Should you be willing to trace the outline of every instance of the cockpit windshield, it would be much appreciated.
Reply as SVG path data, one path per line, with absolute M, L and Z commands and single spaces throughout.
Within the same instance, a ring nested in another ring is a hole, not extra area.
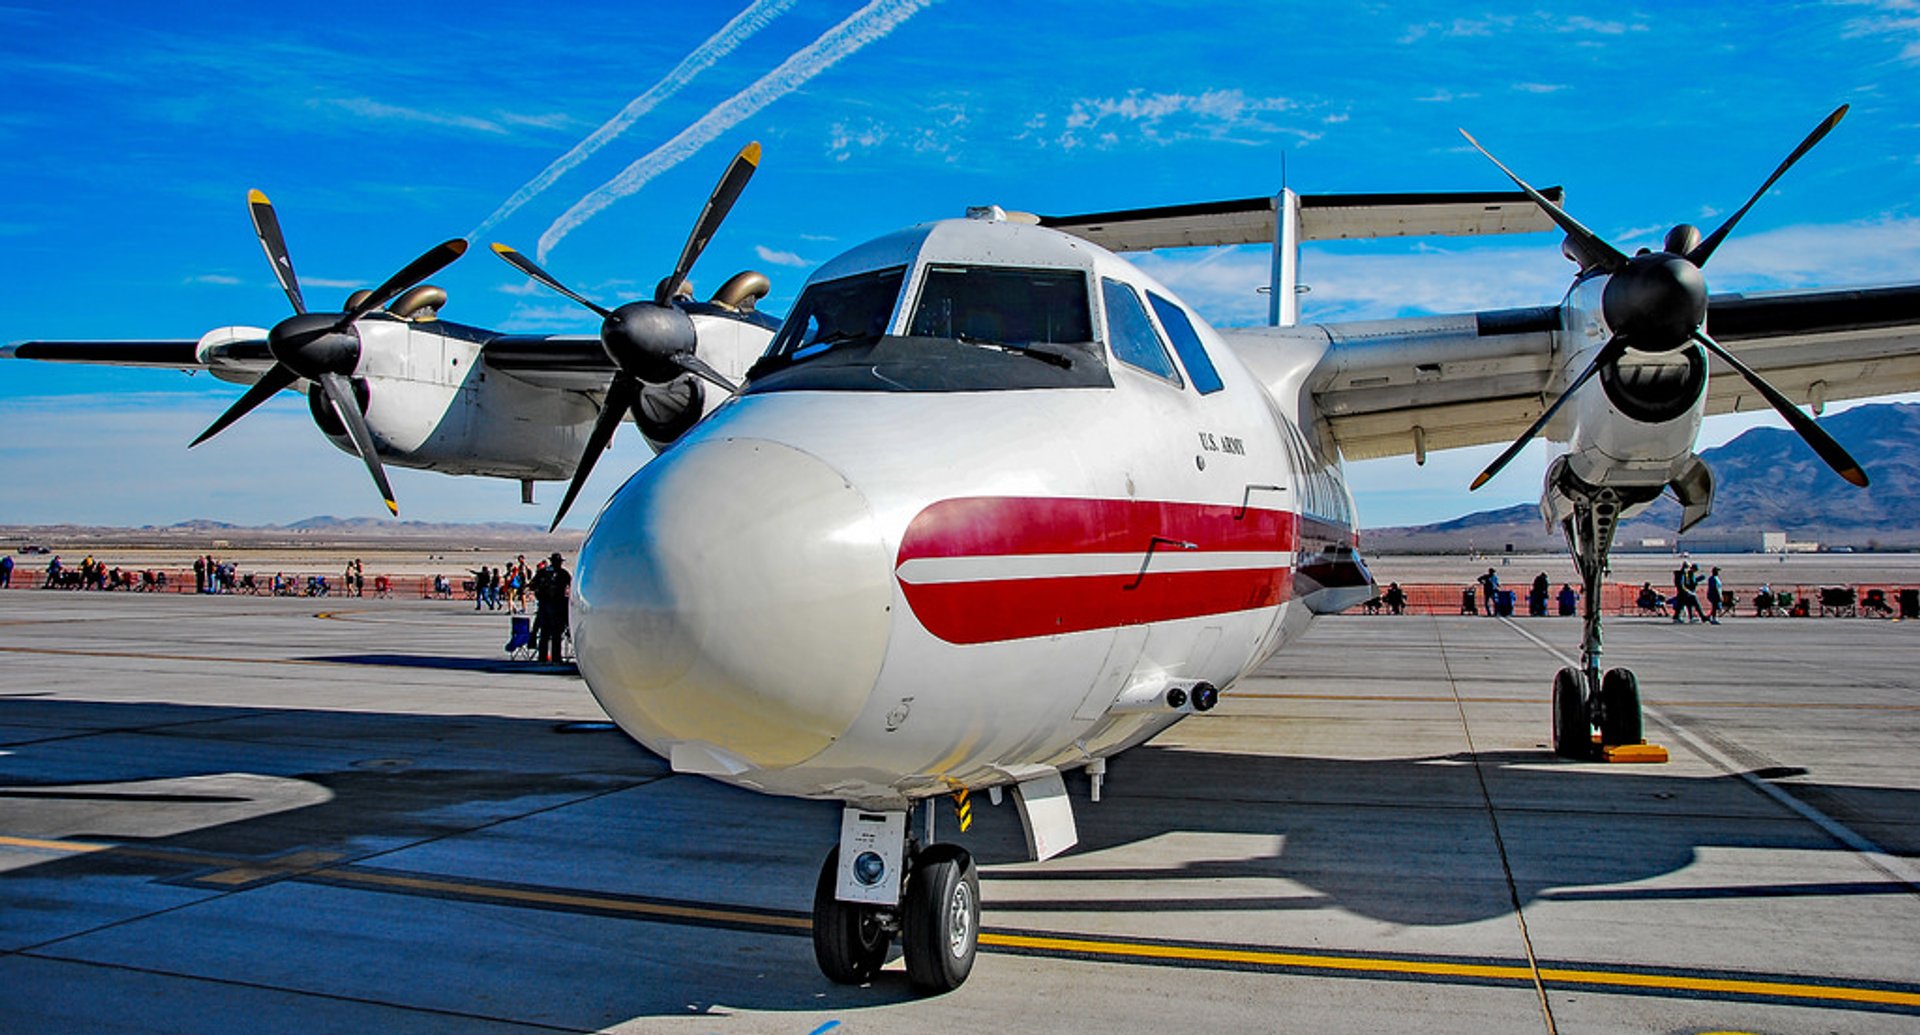
M 905 268 L 896 267 L 819 283 L 807 288 L 770 346 L 767 356 L 799 361 L 841 342 L 876 339 L 885 334 L 901 289 Z
M 927 270 L 908 334 L 915 336 L 1024 347 L 1036 344 L 1084 344 L 1093 341 L 1085 274 L 1076 270 L 933 266 Z
M 807 288 L 766 354 L 749 373 L 749 390 L 960 391 L 1061 387 L 1111 387 L 1103 350 L 1094 340 L 1086 275 L 1083 271 L 937 264 L 927 268 L 904 335 L 885 336 L 906 271 L 896 268 L 819 283 Z

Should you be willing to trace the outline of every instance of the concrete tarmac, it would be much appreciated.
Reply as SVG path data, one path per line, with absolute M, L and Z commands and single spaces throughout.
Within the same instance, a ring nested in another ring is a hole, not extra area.
M 614 730 L 571 671 L 505 661 L 506 618 L 462 603 L 15 592 L 0 594 L 0 1031 L 106 1032 L 981 1032 L 985 1031 L 1912 1032 L 1920 1014 L 1920 622 L 1732 618 L 1718 627 L 1611 619 L 1607 659 L 1641 673 L 1651 739 L 1672 751 L 1667 765 L 1616 766 L 1558 761 L 1547 750 L 1549 680 L 1580 638 L 1574 619 L 1327 618 L 1207 715 L 1113 761 L 1100 804 L 1072 777 L 1082 845 L 1045 864 L 1026 863 L 1014 810 L 978 798 L 971 830 L 943 829 L 982 861 L 985 938 L 972 979 L 953 995 L 916 999 L 896 960 L 870 988 L 835 987 L 816 971 L 806 928 L 813 878 L 837 831 L 837 806 L 764 797 L 678 774 Z

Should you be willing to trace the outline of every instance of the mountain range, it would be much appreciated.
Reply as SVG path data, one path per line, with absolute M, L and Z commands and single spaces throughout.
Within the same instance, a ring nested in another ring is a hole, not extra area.
M 1858 460 L 1871 478 L 1868 489 L 1857 489 L 1839 479 L 1790 429 L 1752 428 L 1726 444 L 1699 454 L 1713 471 L 1716 487 L 1712 515 L 1689 533 L 1689 538 L 1719 540 L 1767 531 L 1786 532 L 1789 539 L 1857 549 L 1920 549 L 1920 402 L 1862 405 L 1817 421 Z M 1367 529 L 1362 540 L 1374 552 L 1451 552 L 1511 543 L 1516 550 L 1557 549 L 1562 545 L 1558 531 L 1545 528 L 1537 504 L 1520 504 L 1426 525 Z M 1630 545 L 1645 539 L 1675 540 L 1680 508 L 1671 498 L 1663 498 L 1622 526 L 1616 542 Z

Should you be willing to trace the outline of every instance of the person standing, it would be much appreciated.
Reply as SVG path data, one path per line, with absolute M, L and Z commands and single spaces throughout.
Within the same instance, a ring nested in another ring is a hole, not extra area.
M 1677 602 L 1674 621 L 1679 622 L 1683 617 L 1688 621 L 1706 621 L 1707 617 L 1701 607 L 1697 591 L 1699 585 L 1698 566 L 1683 563 L 1676 573 Z
M 11 575 L 15 565 L 14 558 L 10 555 L 0 556 L 0 588 L 10 588 Z
M 1477 580 L 1482 587 L 1484 615 L 1490 617 L 1496 614 L 1497 597 L 1499 590 L 1499 582 L 1495 569 L 1490 567 L 1485 574 Z
M 1723 585 L 1720 575 L 1720 568 L 1716 566 L 1711 569 L 1711 573 L 1707 581 L 1708 602 L 1710 610 L 1707 620 L 1712 624 L 1719 624 L 1718 619 L 1723 609 Z
M 564 568 L 562 555 L 556 551 L 550 556 L 548 564 L 535 576 L 532 587 L 537 611 L 534 626 L 537 632 L 536 653 L 542 662 L 553 662 L 563 660 L 561 643 L 569 625 L 569 600 L 571 576 Z

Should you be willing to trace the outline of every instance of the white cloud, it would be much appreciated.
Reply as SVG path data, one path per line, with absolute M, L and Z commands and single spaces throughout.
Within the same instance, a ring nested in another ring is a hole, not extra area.
M 1602 21 L 1588 16 L 1576 15 L 1564 19 L 1562 32 L 1614 36 L 1649 31 L 1649 27 L 1643 22 L 1629 23 L 1617 20 Z
M 191 284 L 202 284 L 222 286 L 232 286 L 244 283 L 240 277 L 224 274 L 201 274 L 186 278 L 185 282 Z
M 456 129 L 502 136 L 508 132 L 500 123 L 470 115 L 430 111 L 379 102 L 367 97 L 318 99 L 309 101 L 309 106 L 316 108 L 337 108 L 361 119 L 393 121 L 446 129 Z
M 1910 0 L 1839 0 L 1852 6 L 1869 8 L 1873 13 L 1851 19 L 1847 26 L 1846 35 L 1851 38 L 1870 36 L 1885 36 L 1905 41 L 1899 58 L 1910 63 L 1920 63 L 1920 5 Z
M 1834 225 L 1791 226 L 1747 235 L 1737 229 L 1716 252 L 1706 271 L 1715 290 L 1762 290 L 1823 286 L 1861 286 L 1920 280 L 1920 218 L 1894 218 L 1879 221 Z
M 496 290 L 501 293 L 521 297 L 538 296 L 551 290 L 529 278 L 505 282 L 496 286 Z
M 1061 121 L 1065 130 L 1053 141 L 1067 150 L 1090 144 L 1108 149 L 1135 139 L 1161 146 L 1189 140 L 1263 139 L 1276 134 L 1288 134 L 1305 141 L 1319 140 L 1323 133 L 1283 124 L 1272 117 L 1281 113 L 1305 114 L 1294 100 L 1282 97 L 1250 97 L 1238 89 L 1219 89 L 1196 93 L 1150 93 L 1135 89 L 1122 96 L 1076 99 Z
M 920 123 L 916 125 L 897 125 L 867 116 L 835 122 L 829 129 L 827 154 L 837 162 L 847 162 L 855 153 L 875 150 L 891 143 L 895 149 L 919 155 L 950 156 L 965 143 L 963 132 L 970 119 L 965 106 L 953 104 L 927 106 L 920 111 Z
M 791 251 L 781 251 L 772 249 L 764 245 L 755 245 L 754 250 L 756 254 L 762 261 L 776 265 L 798 268 L 809 268 L 818 264 L 813 261 L 805 258 Z
M 1557 303 L 1571 278 L 1572 268 L 1550 244 L 1517 245 L 1453 249 L 1429 248 L 1416 253 L 1350 254 L 1310 246 L 1303 251 L 1299 280 L 1311 290 L 1300 298 L 1303 322 L 1369 319 Z M 1263 290 L 1270 280 L 1270 251 L 1266 245 L 1208 253 L 1166 252 L 1136 258 L 1137 263 L 1220 326 L 1238 326 L 1265 323 L 1270 302 Z
M 500 325 L 500 330 L 509 333 L 597 333 L 587 326 L 593 319 L 590 311 L 571 303 L 544 305 L 526 304 L 517 304 Z
M 870 150 L 886 142 L 891 134 L 888 126 L 870 117 L 857 120 L 845 120 L 836 122 L 829 128 L 828 141 L 828 152 L 837 161 L 847 161 L 855 150 Z

